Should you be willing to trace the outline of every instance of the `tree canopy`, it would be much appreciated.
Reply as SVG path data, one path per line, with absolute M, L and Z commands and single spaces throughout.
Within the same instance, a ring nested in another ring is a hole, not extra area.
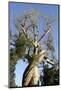
M 45 21 L 45 27 L 43 29 L 43 33 L 40 37 L 39 32 L 40 30 L 38 28 L 38 20 L 40 16 L 41 18 L 42 14 L 41 16 L 40 13 L 38 11 L 34 10 L 32 10 L 25 12 L 22 16 L 18 16 L 15 20 L 15 25 L 17 32 L 14 36 L 11 35 L 11 31 L 10 34 L 10 48 L 9 46 L 10 52 L 10 58 L 9 65 L 10 63 L 9 67 L 10 81 L 10 87 L 13 86 L 11 87 L 15 87 L 15 82 L 14 84 L 15 80 L 14 79 L 15 75 L 14 70 L 15 72 L 15 66 L 17 62 L 21 57 L 23 61 L 25 60 L 26 62 L 25 57 L 27 60 L 27 61 L 30 65 L 35 62 L 35 64 L 37 63 L 40 55 L 42 55 L 39 53 L 43 50 L 46 50 L 47 55 L 46 53 L 45 57 L 46 55 L 50 60 L 51 58 L 50 63 L 52 61 L 56 62 L 53 60 L 56 58 L 52 58 L 54 56 L 54 52 L 53 39 L 52 33 L 53 33 L 52 29 L 52 25 L 51 25 L 53 20 L 51 19 L 47 16 L 43 15 L 44 23 Z M 48 69 L 48 66 L 46 69 L 46 65 L 44 68 L 43 66 L 44 73 L 43 73 L 44 75 L 43 80 L 44 84 L 46 82 L 47 86 L 48 85 L 47 82 L 48 80 L 46 81 L 44 80 L 48 78 L 49 79 L 48 77 L 50 77 L 49 75 L 54 72 L 54 70 L 52 70 L 52 71 Z M 53 81 L 53 77 L 56 78 L 53 76 L 58 74 L 56 72 L 52 77 L 51 81 L 52 79 Z M 42 43 L 41 44 L 42 39 L 46 36 L 46 38 L 44 39 Z M 46 59 L 46 58 L 47 57 L 43 58 Z M 55 81 L 54 84 L 56 83 Z M 50 55 L 51 53 L 51 57 Z M 50 74 L 48 75 L 46 74 Z

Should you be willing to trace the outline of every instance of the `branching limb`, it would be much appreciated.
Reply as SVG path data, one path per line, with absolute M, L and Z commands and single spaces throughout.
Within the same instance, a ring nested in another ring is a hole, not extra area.
M 48 59 L 46 60 L 49 64 L 54 65 L 54 62 Z
M 39 63 L 42 63 L 44 60 L 48 63 L 52 65 L 56 64 L 55 63 L 49 59 L 48 60 L 48 56 L 46 50 L 45 50 L 41 51 L 41 52 L 39 56 L 40 58 L 39 59 Z
M 51 30 L 52 29 L 48 29 L 40 38 L 38 41 L 39 42 L 42 38 L 43 40 L 43 37 L 47 35 Z
M 30 25 L 25 29 L 27 30 L 34 25 L 32 24 Z M 38 28 L 35 24 L 34 26 L 37 28 Z
M 26 40 L 27 38 L 28 40 L 27 35 L 23 26 L 21 24 L 20 27 L 22 29 L 24 36 L 25 34 Z

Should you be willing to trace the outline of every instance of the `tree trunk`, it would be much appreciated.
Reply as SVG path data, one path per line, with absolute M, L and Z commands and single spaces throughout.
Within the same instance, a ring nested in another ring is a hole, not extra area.
M 37 66 L 35 66 L 33 68 L 31 68 L 31 70 L 28 72 L 29 69 L 29 65 L 27 67 L 23 75 L 22 86 L 38 86 L 38 81 L 39 81 L 39 71 Z M 27 74 L 27 72 L 29 73 Z M 27 74 L 27 75 L 26 74 Z

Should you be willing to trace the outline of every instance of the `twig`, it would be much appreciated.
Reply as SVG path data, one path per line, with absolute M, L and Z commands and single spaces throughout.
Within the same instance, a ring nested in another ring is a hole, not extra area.
M 38 42 L 46 35 L 52 30 L 50 29 L 48 29 L 40 38 L 38 41 Z

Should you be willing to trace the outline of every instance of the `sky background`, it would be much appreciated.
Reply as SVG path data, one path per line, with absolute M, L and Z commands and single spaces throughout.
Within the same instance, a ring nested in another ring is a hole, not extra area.
M 13 36 L 16 32 L 15 29 L 16 31 L 15 24 L 15 18 L 23 14 L 24 10 L 26 13 L 27 10 L 34 9 L 40 11 L 38 12 L 42 12 L 46 14 L 44 15 L 51 15 L 58 18 L 58 5 L 53 5 L 39 4 L 23 3 L 18 3 L 10 2 L 9 5 L 9 12 L 10 26 L 10 31 L 11 29 Z M 16 65 L 16 71 L 15 69 L 16 78 L 15 79 L 16 85 L 21 86 L 22 78 L 23 73 L 27 65 L 26 63 L 20 60 L 19 60 Z M 55 51 L 55 55 L 58 60 L 58 21 L 56 21 L 52 27 L 53 27 L 53 35 L 54 41 Z M 43 24 L 41 22 L 42 19 L 40 17 L 40 20 L 38 22 L 39 29 L 40 31 L 40 35 L 43 29 L 41 28 L 43 28 Z

